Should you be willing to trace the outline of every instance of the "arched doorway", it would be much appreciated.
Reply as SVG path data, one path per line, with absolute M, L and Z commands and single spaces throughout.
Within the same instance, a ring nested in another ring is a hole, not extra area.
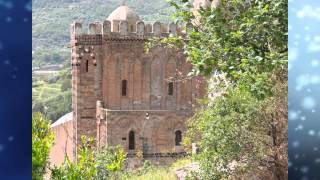
M 182 142 L 182 132 L 180 130 L 176 130 L 178 131 L 175 131 L 175 145 L 177 146 L 181 146 Z

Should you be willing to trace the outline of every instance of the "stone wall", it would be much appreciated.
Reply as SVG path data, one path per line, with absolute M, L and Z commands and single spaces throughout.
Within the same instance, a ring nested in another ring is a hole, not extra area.
M 71 29 L 71 54 L 72 76 L 72 101 L 73 117 L 75 122 L 73 128 L 76 133 L 74 133 L 74 138 L 77 143 L 81 142 L 80 141 L 80 137 L 83 135 L 90 137 L 96 137 L 96 102 L 101 95 L 102 90 L 101 87 L 101 76 L 97 76 L 102 73 L 101 72 L 102 50 L 101 52 L 102 40 L 102 36 L 96 35 L 87 35 L 77 36 L 75 35 L 81 26 L 79 23 L 75 23 Z M 92 32 L 97 26 L 91 23 L 89 30 Z M 76 154 L 76 151 L 73 153 Z
M 179 52 L 159 47 L 153 49 L 148 55 L 143 52 L 144 42 L 142 41 L 107 41 L 103 48 L 104 52 L 105 52 L 103 62 L 103 90 L 102 92 L 103 96 L 102 100 L 106 109 L 119 110 L 147 110 L 145 109 L 162 110 L 192 109 L 192 105 L 196 102 L 197 95 L 193 97 L 193 94 L 201 94 L 201 88 L 205 89 L 205 84 L 190 80 L 181 81 L 173 81 L 173 94 L 168 96 L 168 85 L 170 81 L 170 78 L 177 78 L 179 73 L 185 76 L 191 71 L 191 65 L 185 61 L 184 56 Z M 127 96 L 121 96 L 121 84 L 122 80 L 127 80 Z
M 51 128 L 55 136 L 54 145 L 51 149 L 49 157 L 52 168 L 54 165 L 58 166 L 62 164 L 65 159 L 66 154 L 70 160 L 73 161 L 75 156 L 74 157 L 73 150 L 74 152 L 75 143 L 73 139 L 73 122 L 72 120 Z
M 131 37 L 138 38 L 138 37 L 142 38 L 149 37 L 168 37 L 170 34 L 175 35 L 179 34 L 180 35 L 185 35 L 185 25 L 173 23 L 173 22 L 167 24 L 156 21 L 152 23 L 146 23 L 142 21 L 138 21 L 134 24 L 130 22 L 123 20 L 114 20 L 112 21 L 106 20 L 102 22 L 98 22 L 90 23 L 88 28 L 83 28 L 81 23 L 76 22 L 72 25 L 71 29 L 74 36 L 91 35 L 102 35 L 105 37 L 113 38 L 126 37 L 126 38 Z
M 183 152 L 183 146 L 176 146 L 175 141 L 175 132 L 179 130 L 182 132 L 182 140 L 186 129 L 186 120 L 192 116 L 192 112 L 188 111 L 153 110 L 130 111 L 122 110 L 107 110 L 106 115 L 106 130 L 99 132 L 105 142 L 101 142 L 101 146 L 105 145 L 112 146 L 120 145 L 130 154 L 135 154 L 140 151 L 145 155 L 149 155 L 157 153 Z M 133 131 L 135 136 L 134 141 L 135 146 L 134 150 L 129 150 L 129 135 L 130 131 Z
M 140 21 L 136 23 L 136 28 L 128 28 L 128 23 L 124 21 L 115 22 L 105 21 L 102 24 L 98 22 L 89 24 L 88 33 L 83 32 L 81 23 L 74 23 L 71 27 L 71 51 L 72 79 L 72 103 L 74 124 L 73 128 L 75 141 L 79 144 L 81 135 L 96 137 L 98 146 L 109 145 L 123 145 L 128 151 L 127 137 L 132 129 L 136 134 L 136 147 L 146 153 L 154 153 L 183 151 L 182 147 L 174 147 L 174 132 L 178 129 L 185 132 L 185 121 L 189 118 L 197 105 L 197 99 L 203 97 L 207 85 L 198 76 L 191 79 L 184 79 L 193 67 L 187 61 L 182 52 L 158 46 L 151 49 L 150 53 L 146 54 L 144 50 L 145 41 L 151 37 L 166 37 L 170 34 L 177 35 L 183 35 L 180 27 L 173 23 L 166 25 L 157 22 L 147 25 Z M 97 101 L 101 101 L 100 105 L 105 114 L 105 118 L 100 118 L 96 106 Z M 173 82 L 173 94 L 168 94 L 169 82 Z M 125 95 L 121 94 L 123 90 L 122 84 L 123 80 L 127 82 Z M 150 120 L 145 119 L 145 113 L 150 113 Z

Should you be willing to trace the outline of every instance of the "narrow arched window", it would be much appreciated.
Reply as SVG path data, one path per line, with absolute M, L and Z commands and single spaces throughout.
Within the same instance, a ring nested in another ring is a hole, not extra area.
M 134 131 L 130 131 L 129 134 L 129 150 L 134 150 L 135 148 L 135 135 Z
M 175 145 L 177 146 L 181 146 L 182 140 L 182 132 L 179 130 L 178 129 L 175 133 Z
M 173 82 L 169 82 L 168 85 L 168 95 L 173 95 Z
M 88 72 L 89 68 L 89 62 L 90 61 L 86 60 L 86 72 Z
M 122 80 L 122 96 L 126 96 L 127 94 L 127 80 Z
M 134 30 L 134 28 L 132 24 L 130 27 L 130 31 L 133 32 Z

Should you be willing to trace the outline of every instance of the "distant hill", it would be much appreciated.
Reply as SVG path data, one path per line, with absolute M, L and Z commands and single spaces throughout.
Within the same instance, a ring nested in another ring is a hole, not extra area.
M 33 27 L 33 66 L 38 66 L 48 64 L 60 64 L 69 60 L 70 54 L 70 49 L 68 49 L 69 43 L 69 27 L 72 22 L 76 20 L 85 24 L 95 21 L 102 21 L 107 18 L 111 12 L 123 3 L 121 0 L 33 0 L 33 15 L 32 19 Z M 140 18 L 147 21 L 150 20 L 169 21 L 170 19 L 169 15 L 171 10 L 168 4 L 165 0 L 127 0 L 125 3 L 131 8 L 136 11 Z

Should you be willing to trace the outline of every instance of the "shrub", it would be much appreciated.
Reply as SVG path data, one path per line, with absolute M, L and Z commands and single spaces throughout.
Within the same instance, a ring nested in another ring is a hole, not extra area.
M 54 135 L 53 134 L 50 130 L 50 126 L 51 122 L 44 117 L 45 116 L 40 113 L 33 113 L 32 118 L 32 178 L 36 180 L 42 180 L 48 168 L 49 164 L 48 160 L 49 156 L 50 148 L 52 147 L 54 139 Z

